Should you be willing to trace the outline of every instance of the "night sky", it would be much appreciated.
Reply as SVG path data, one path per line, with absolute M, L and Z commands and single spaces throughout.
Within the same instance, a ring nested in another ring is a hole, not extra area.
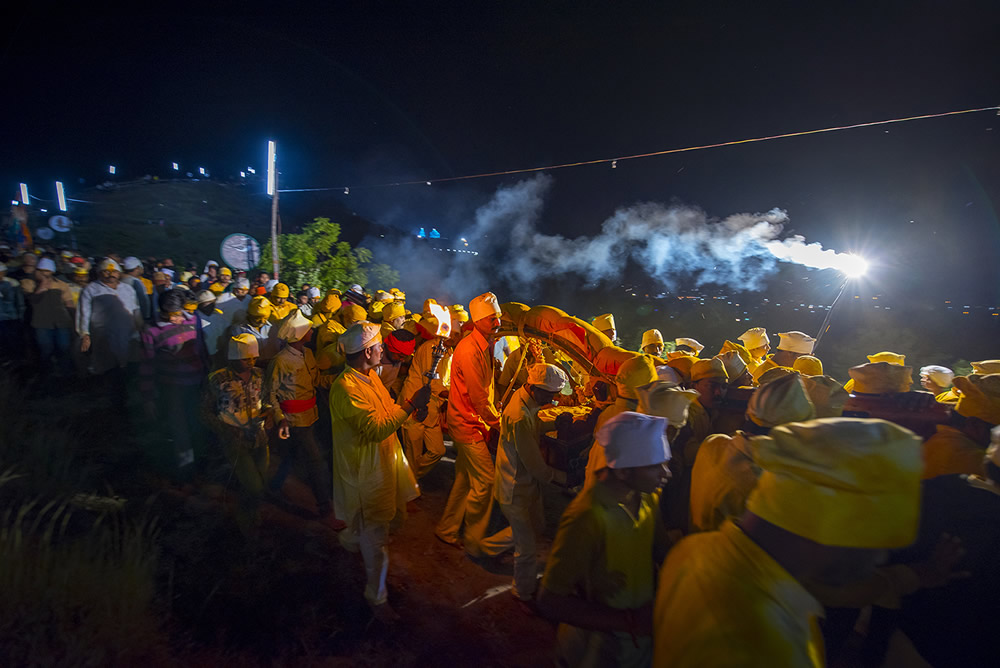
M 260 14 L 240 17 L 163 12 L 155 16 L 82 14 L 37 4 L 10 16 L 2 59 L 6 80 L 4 186 L 14 198 L 19 180 L 44 194 L 58 178 L 77 188 L 97 182 L 110 163 L 123 175 L 169 174 L 171 160 L 190 170 L 202 165 L 219 178 L 263 163 L 266 139 L 279 140 L 283 189 L 350 185 L 349 207 L 363 215 L 408 229 L 433 224 L 447 235 L 458 231 L 499 186 L 517 183 L 517 176 L 445 185 L 363 189 L 365 183 L 445 177 L 614 156 L 891 118 L 1000 104 L 1000 2 L 955 2 L 769 3 L 769 10 L 752 3 L 342 3 L 328 12 Z M 698 205 L 714 216 L 779 207 L 789 211 L 791 231 L 839 250 L 862 250 L 882 266 L 876 275 L 890 294 L 985 301 L 1000 299 L 1000 117 L 981 113 L 714 150 L 556 171 L 541 230 L 569 235 L 593 233 L 616 208 L 646 200 Z

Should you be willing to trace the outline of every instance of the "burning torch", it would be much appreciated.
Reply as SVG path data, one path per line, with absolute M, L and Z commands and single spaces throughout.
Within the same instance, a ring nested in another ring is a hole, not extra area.
M 435 380 L 439 378 L 437 370 L 446 352 L 446 339 L 450 336 L 452 329 L 451 314 L 447 308 L 435 303 L 429 303 L 430 316 L 436 321 L 436 327 L 432 333 L 437 338 L 437 342 L 432 351 L 432 364 L 425 374 L 425 387 Z M 415 416 L 418 421 L 422 421 L 427 418 L 428 411 L 427 406 L 416 411 Z M 420 322 L 429 331 L 429 318 L 425 318 Z

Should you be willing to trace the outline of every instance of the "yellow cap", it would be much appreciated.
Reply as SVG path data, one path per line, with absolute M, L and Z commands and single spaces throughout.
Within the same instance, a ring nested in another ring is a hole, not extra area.
M 742 345 L 729 340 L 726 340 L 719 352 L 719 356 L 729 352 L 736 352 L 746 365 L 750 365 L 753 359 L 746 347 Z
M 978 418 L 992 425 L 1000 425 L 1000 374 L 974 375 L 954 378 L 954 385 L 961 393 L 955 409 L 961 416 Z
M 664 340 L 661 332 L 657 329 L 648 329 L 643 334 L 640 348 L 643 349 L 648 345 L 659 344 L 663 344 Z
M 790 375 L 797 375 L 799 373 L 788 367 L 775 366 L 762 373 L 757 380 L 758 387 L 761 387 L 780 379 Z
M 669 357 L 667 362 L 667 366 L 677 371 L 684 381 L 690 380 L 691 376 L 691 370 L 694 363 L 699 360 L 695 357 L 684 354 Z
M 690 372 L 691 381 L 694 382 L 705 379 L 716 379 L 724 382 L 728 382 L 728 374 L 722 360 L 714 357 L 709 359 L 702 359 L 695 361 L 691 367 Z
M 618 395 L 626 398 L 635 399 L 639 398 L 635 390 L 640 387 L 658 380 L 653 358 L 648 355 L 638 355 L 622 363 L 616 374 L 615 381 Z
M 808 420 L 815 417 L 815 410 L 807 396 L 805 388 L 798 374 L 789 374 L 782 378 L 766 384 L 754 391 L 748 403 L 747 415 L 754 424 L 764 427 L 773 427 L 778 425 Z
M 449 307 L 454 319 L 461 323 L 465 323 L 470 320 L 470 316 L 462 304 L 455 304 Z
M 759 384 L 760 383 L 760 379 L 766 372 L 779 366 L 771 357 L 767 357 L 762 362 L 752 369 L 751 374 L 755 382 Z
M 277 298 L 288 298 L 290 293 L 289 288 L 286 284 L 279 282 L 273 286 L 271 291 L 270 296 Z
M 405 315 L 405 305 L 399 302 L 393 302 L 385 305 L 382 309 L 383 321 L 388 321 Z
M 800 355 L 793 363 L 791 368 L 805 376 L 823 376 L 823 366 L 821 361 L 817 358 L 811 355 Z
M 252 299 L 247 308 L 248 315 L 255 317 L 269 317 L 272 311 L 272 304 L 265 296 L 261 295 Z
M 600 331 L 612 330 L 616 330 L 616 328 L 613 314 L 607 313 L 595 317 L 592 323 L 595 328 Z
M 984 361 L 972 362 L 973 373 L 984 375 L 1000 373 L 1000 360 L 982 360 Z
M 697 401 L 700 395 L 697 391 L 673 387 L 672 383 L 659 381 L 637 388 L 638 402 L 638 412 L 667 418 L 669 426 L 680 427 L 687 423 L 689 405 Z
M 871 363 L 885 362 L 887 363 L 901 366 L 905 364 L 905 355 L 898 354 L 893 352 L 885 351 L 866 356 Z
M 232 270 L 228 267 L 222 267 L 219 271 L 220 276 L 221 275 L 230 276 L 231 278 L 232 274 Z
M 920 479 L 923 467 L 919 437 L 903 427 L 878 419 L 827 418 L 778 426 L 757 442 L 757 462 L 764 471 L 747 502 L 748 511 L 785 530 L 822 545 L 874 549 L 906 547 L 915 539 L 919 523 Z
M 341 300 L 339 296 L 331 292 L 324 296 L 317 305 L 317 309 L 319 313 L 329 314 L 335 312 L 341 308 Z
M 218 282 L 213 282 L 209 287 L 210 291 L 216 294 L 220 294 L 225 291 L 225 286 Z
M 843 412 L 844 405 L 849 397 L 849 393 L 833 377 L 822 375 L 815 376 L 805 376 L 801 378 L 807 394 L 815 409 L 816 417 L 820 418 L 831 417 L 840 417 Z
M 366 320 L 367 314 L 364 308 L 352 302 L 347 302 L 342 305 L 340 311 L 342 323 L 346 328 L 357 322 Z
M 883 361 L 859 365 L 849 369 L 849 374 L 854 381 L 853 392 L 868 394 L 879 394 L 900 393 L 909 391 L 912 384 L 912 368 Z

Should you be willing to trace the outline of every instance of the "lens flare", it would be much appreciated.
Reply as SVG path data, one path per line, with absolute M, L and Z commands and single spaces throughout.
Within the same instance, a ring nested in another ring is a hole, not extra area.
M 869 270 L 869 264 L 863 257 L 850 253 L 842 253 L 829 249 L 825 249 L 818 243 L 805 243 L 803 237 L 796 236 L 782 240 L 774 240 L 765 244 L 766 248 L 779 260 L 797 264 L 816 269 L 836 269 L 851 278 L 858 278 L 864 275 Z
M 860 256 L 852 254 L 846 254 L 843 260 L 843 265 L 839 268 L 848 278 L 859 278 L 865 275 L 868 271 L 870 266 L 868 261 Z

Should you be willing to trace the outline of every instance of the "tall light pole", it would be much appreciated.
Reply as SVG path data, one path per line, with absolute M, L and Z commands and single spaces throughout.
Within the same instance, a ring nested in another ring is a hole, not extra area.
M 279 265 L 278 242 L 277 228 L 278 202 L 279 199 L 277 185 L 276 152 L 276 143 L 273 139 L 268 142 L 268 161 L 267 194 L 272 197 L 271 218 L 271 235 L 272 267 L 273 279 L 278 280 L 279 276 Z
M 66 212 L 67 210 L 66 200 L 65 196 L 63 183 L 59 181 L 55 181 L 58 204 L 59 208 L 61 212 Z
M 21 203 L 26 206 L 30 206 L 28 187 L 26 183 L 20 183 L 19 186 L 20 189 Z

